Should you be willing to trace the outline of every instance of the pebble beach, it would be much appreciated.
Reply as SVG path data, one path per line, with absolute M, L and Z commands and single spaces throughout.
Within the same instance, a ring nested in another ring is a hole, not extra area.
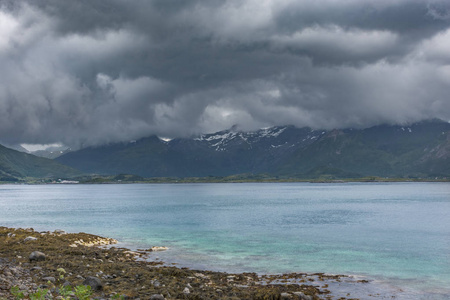
M 344 280 L 346 276 L 341 275 L 307 274 L 300 273 L 277 275 L 259 275 L 255 273 L 234 274 L 169 266 L 159 261 L 153 261 L 149 257 L 153 251 L 164 250 L 164 248 L 155 248 L 131 250 L 125 248 L 115 247 L 117 240 L 84 233 L 67 233 L 62 230 L 40 232 L 30 229 L 0 227 L 0 299 L 17 299 L 17 293 L 20 291 L 22 299 L 30 299 L 39 291 L 46 290 L 45 299 L 79 299 L 74 292 L 67 293 L 69 298 L 64 298 L 61 294 L 67 286 L 72 291 L 81 286 L 89 286 L 90 292 L 88 299 L 303 299 L 307 300 L 318 299 L 338 299 L 332 296 L 327 288 L 329 283 Z M 352 299 L 352 298 L 339 297 L 339 299 Z

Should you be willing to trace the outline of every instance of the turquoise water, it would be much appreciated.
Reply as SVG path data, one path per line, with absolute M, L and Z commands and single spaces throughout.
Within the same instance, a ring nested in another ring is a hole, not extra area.
M 59 228 L 72 232 L 83 231 L 116 238 L 130 247 L 168 246 L 171 250 L 154 254 L 163 260 L 191 267 L 233 272 L 249 271 L 262 273 L 315 272 L 359 275 L 396 288 L 400 299 L 400 289 L 413 298 L 450 299 L 450 183 L 358 183 L 330 184 L 290 183 L 241 183 L 237 184 L 149 184 L 119 185 L 0 185 L 0 225 L 12 227 L 32 227 L 38 230 L 51 230 Z

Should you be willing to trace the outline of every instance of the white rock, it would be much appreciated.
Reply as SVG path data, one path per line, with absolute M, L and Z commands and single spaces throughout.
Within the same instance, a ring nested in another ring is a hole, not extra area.
M 168 250 L 168 247 L 160 246 L 155 246 L 151 248 L 151 251 L 163 251 Z

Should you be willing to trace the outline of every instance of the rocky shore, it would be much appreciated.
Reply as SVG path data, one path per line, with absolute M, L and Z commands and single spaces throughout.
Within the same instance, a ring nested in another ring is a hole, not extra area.
M 164 249 L 151 248 L 134 251 L 123 248 L 113 247 L 117 240 L 84 233 L 67 233 L 61 230 L 50 232 L 38 232 L 32 229 L 16 229 L 0 227 L 0 300 L 7 299 L 82 299 L 81 293 L 85 292 L 86 299 L 274 299 L 298 299 L 302 300 L 325 299 L 335 299 L 327 288 L 329 282 L 338 282 L 346 276 L 338 275 L 310 274 L 259 275 L 254 273 L 232 274 L 167 266 L 148 258 L 152 251 Z M 41 298 L 35 296 L 44 290 L 46 295 Z M 82 288 L 90 286 L 88 292 Z M 338 299 L 351 299 L 342 297 Z

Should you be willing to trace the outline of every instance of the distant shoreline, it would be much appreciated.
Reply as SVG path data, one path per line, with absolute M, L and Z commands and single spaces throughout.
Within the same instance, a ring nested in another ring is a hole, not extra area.
M 445 182 L 450 182 L 450 178 L 387 178 L 371 176 L 371 177 L 341 179 L 337 178 L 311 178 L 307 179 L 301 178 L 276 178 L 272 177 L 258 178 L 251 178 L 243 176 L 213 177 L 187 177 L 183 178 L 167 177 L 143 178 L 139 180 L 132 180 L 133 175 L 129 175 L 131 179 L 119 180 L 113 179 L 117 176 L 109 176 L 93 175 L 80 178 L 62 179 L 44 179 L 28 178 L 21 181 L 9 182 L 11 181 L 0 181 L 0 184 L 140 184 L 155 184 L 166 183 L 170 184 L 175 183 L 391 183 L 389 182 L 398 183 Z

